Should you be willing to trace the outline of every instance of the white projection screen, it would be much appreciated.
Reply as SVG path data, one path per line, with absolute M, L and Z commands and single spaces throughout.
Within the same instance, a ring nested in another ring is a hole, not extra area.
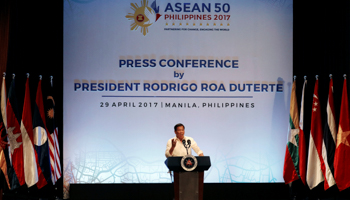
M 285 147 L 287 141 L 289 106 L 292 77 L 293 39 L 293 2 L 289 0 L 280 1 L 262 0 L 220 0 L 216 1 L 204 0 L 193 1 L 173 0 L 134 0 L 130 1 L 94 0 L 71 0 L 64 3 L 64 174 L 71 183 L 170 183 L 171 179 L 164 161 L 167 141 L 174 136 L 174 125 L 182 122 L 185 126 L 185 136 L 192 136 L 206 156 L 210 156 L 211 168 L 204 174 L 206 183 L 249 182 L 259 183 L 282 182 Z

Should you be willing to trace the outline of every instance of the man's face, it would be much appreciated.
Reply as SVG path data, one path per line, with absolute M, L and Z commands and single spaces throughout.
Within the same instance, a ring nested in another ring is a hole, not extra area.
M 182 141 L 184 137 L 185 131 L 183 126 L 179 126 L 179 128 L 178 126 L 175 132 L 177 138 Z

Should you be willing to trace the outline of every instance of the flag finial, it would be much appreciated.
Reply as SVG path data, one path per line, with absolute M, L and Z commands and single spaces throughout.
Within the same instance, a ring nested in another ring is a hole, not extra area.
M 6 72 L 3 72 L 3 77 L 7 76 L 6 75 Z
M 12 74 L 12 78 L 14 79 L 15 78 L 15 74 Z
M 304 80 L 308 79 L 307 78 L 307 76 L 304 76 Z
M 39 79 L 42 80 L 42 75 L 39 75 Z
M 296 76 L 293 76 L 293 80 L 296 80 Z
M 316 77 L 316 80 L 318 80 L 318 75 L 314 76 Z
M 53 76 L 50 76 L 50 78 L 51 88 L 53 85 Z
M 27 78 L 29 78 L 29 73 L 26 73 Z
M 345 80 L 347 75 L 345 73 L 343 76 Z
M 329 75 L 330 79 L 332 79 L 332 74 Z

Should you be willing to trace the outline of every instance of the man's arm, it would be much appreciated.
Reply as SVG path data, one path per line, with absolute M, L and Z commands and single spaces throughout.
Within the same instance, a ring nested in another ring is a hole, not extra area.
M 192 139 L 192 141 L 191 148 L 195 151 L 198 156 L 204 156 L 203 151 L 201 151 L 196 142 Z
M 167 158 L 172 156 L 173 154 L 174 149 L 176 145 L 176 140 L 172 139 L 170 139 L 167 143 L 167 147 L 165 153 L 165 155 Z

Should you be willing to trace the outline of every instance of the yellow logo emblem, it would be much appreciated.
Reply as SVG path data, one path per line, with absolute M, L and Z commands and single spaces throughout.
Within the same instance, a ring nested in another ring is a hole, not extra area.
M 161 15 L 159 13 L 159 9 L 156 5 L 156 4 L 155 0 L 152 4 L 150 8 L 148 5 L 148 0 L 142 0 L 141 3 L 141 7 L 139 7 L 137 3 L 131 3 L 131 9 L 135 12 L 133 13 L 129 13 L 125 16 L 128 20 L 132 20 L 134 21 L 131 25 L 131 30 L 137 30 L 140 26 L 141 28 L 141 33 L 145 36 L 148 32 L 148 27 L 158 20 Z

